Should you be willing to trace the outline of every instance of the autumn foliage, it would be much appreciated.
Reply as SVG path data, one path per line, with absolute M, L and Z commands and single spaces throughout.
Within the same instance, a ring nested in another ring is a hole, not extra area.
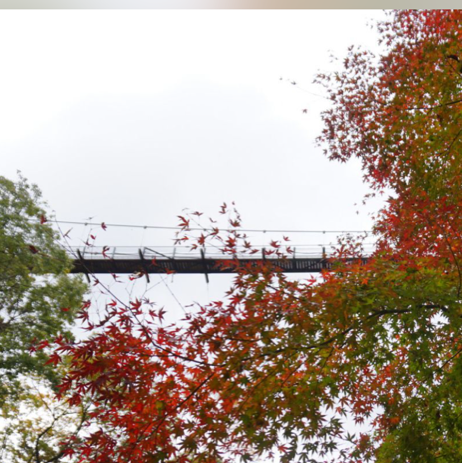
M 286 461 L 382 462 L 462 462 L 462 187 L 462 51 L 462 11 L 394 11 L 387 22 L 380 25 L 381 55 L 351 48 L 341 72 L 318 77 L 330 95 L 333 107 L 323 115 L 325 128 L 319 140 L 329 157 L 343 162 L 354 156 L 361 159 L 366 180 L 377 193 L 384 189 L 390 197 L 375 221 L 378 248 L 368 263 L 341 264 L 318 280 L 291 281 L 265 260 L 259 267 L 243 266 L 231 259 L 238 273 L 226 298 L 191 312 L 180 324 L 165 326 L 162 311 L 147 301 L 109 301 L 104 320 L 94 321 L 89 315 L 89 303 L 82 308 L 80 318 L 91 336 L 77 343 L 58 337 L 52 363 L 65 358 L 70 371 L 61 385 L 61 392 L 73 405 L 89 399 L 92 403 L 87 437 L 68 443 L 68 455 L 77 454 L 83 463 L 122 463 L 260 461 L 274 457 Z M 253 249 L 240 229 L 240 221 L 231 210 L 231 232 L 225 234 L 217 228 L 195 238 L 189 230 L 189 218 L 182 218 L 183 236 L 198 247 L 213 242 L 232 258 L 238 244 Z M 338 257 L 357 256 L 357 245 L 346 243 Z M 273 253 L 283 252 L 279 242 L 272 245 Z

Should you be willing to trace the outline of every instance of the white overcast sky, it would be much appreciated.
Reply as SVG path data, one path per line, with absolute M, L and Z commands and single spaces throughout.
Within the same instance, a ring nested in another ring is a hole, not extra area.
M 221 203 L 235 201 L 247 228 L 319 229 L 356 230 L 371 227 L 366 210 L 358 206 L 366 191 L 358 163 L 340 164 L 328 162 L 313 141 L 322 128 L 319 113 L 329 102 L 308 92 L 323 94 L 323 89 L 312 84 L 316 72 L 340 66 L 330 62 L 330 53 L 343 58 L 350 43 L 376 47 L 377 33 L 366 23 L 385 16 L 381 10 L 131 10 L 54 10 L 4 10 L 0 12 L 0 143 L 1 175 L 14 179 L 17 170 L 39 186 L 58 219 L 81 221 L 93 216 L 95 221 L 152 225 L 177 225 L 176 217 L 185 207 L 215 215 Z M 172 233 L 121 229 L 99 232 L 98 244 L 157 245 L 171 243 Z M 192 290 L 176 287 L 183 300 L 203 297 L 204 277 L 180 276 Z M 312 242 L 320 237 L 292 236 L 294 242 Z M 85 234 L 77 226 L 72 237 L 77 241 Z M 255 236 L 255 242 L 267 239 Z

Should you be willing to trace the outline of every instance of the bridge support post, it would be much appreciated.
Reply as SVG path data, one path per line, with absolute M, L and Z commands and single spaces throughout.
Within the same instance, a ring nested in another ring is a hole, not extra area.
M 209 283 L 209 280 L 207 266 L 206 264 L 204 251 L 201 247 L 200 251 L 202 263 L 204 271 L 205 277 L 207 284 Z
M 80 249 L 77 249 L 77 253 L 80 261 L 80 265 L 82 266 L 83 272 L 84 272 L 88 283 L 91 283 L 88 272 L 86 268 L 84 260 L 82 255 Z
M 144 257 L 143 253 L 141 249 L 139 249 L 139 255 L 144 273 L 146 277 L 147 283 L 150 283 L 150 280 L 148 270 L 146 263 L 146 261 L 144 258 Z

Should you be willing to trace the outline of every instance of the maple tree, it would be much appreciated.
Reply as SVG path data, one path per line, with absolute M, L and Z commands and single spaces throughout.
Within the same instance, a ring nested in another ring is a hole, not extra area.
M 182 323 L 166 326 L 163 322 L 164 311 L 144 299 L 127 303 L 114 299 L 107 304 L 104 320 L 93 320 L 88 313 L 90 303 L 85 304 L 79 316 L 91 336 L 77 343 L 58 336 L 51 362 L 58 364 L 65 358 L 70 368 L 61 385 L 61 394 L 69 394 L 71 406 L 91 400 L 89 438 L 68 446 L 67 453 L 89 462 L 178 462 L 255 461 L 275 457 L 282 461 L 401 462 L 460 462 L 462 457 L 462 315 L 461 302 L 462 210 L 461 127 L 462 81 L 462 11 L 426 11 L 396 11 L 378 27 L 382 42 L 379 56 L 351 47 L 342 71 L 317 77 L 327 88 L 333 107 L 322 115 L 326 126 L 319 140 L 330 158 L 345 161 L 353 156 L 361 158 L 366 180 L 375 191 L 388 190 L 391 195 L 374 222 L 378 247 L 366 264 L 350 258 L 361 256 L 361 243 L 346 240 L 337 252 L 338 265 L 319 280 L 291 281 L 266 259 L 258 266 L 247 266 L 229 258 L 237 273 L 227 297 L 189 313 Z M 177 239 L 199 247 L 211 242 L 232 258 L 238 245 L 256 251 L 240 230 L 240 218 L 231 210 L 229 233 L 216 226 L 193 239 L 189 224 L 192 217 L 180 217 L 184 234 Z M 291 252 L 279 242 L 271 242 L 267 256 Z M 350 420 L 361 427 L 354 434 Z

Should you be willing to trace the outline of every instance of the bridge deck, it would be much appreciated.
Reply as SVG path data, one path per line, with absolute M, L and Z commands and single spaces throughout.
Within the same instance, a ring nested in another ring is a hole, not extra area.
M 73 248 L 72 253 L 74 260 L 74 266 L 71 273 L 101 274 L 132 274 L 138 272 L 148 274 L 170 273 L 187 274 L 235 273 L 235 266 L 229 265 L 234 257 L 198 250 L 194 252 L 186 252 L 178 253 L 171 248 L 167 251 L 160 248 L 146 248 L 135 249 L 116 248 L 102 250 L 93 248 Z M 241 251 L 234 258 L 238 260 L 241 265 L 258 265 L 264 259 L 271 262 L 286 273 L 311 273 L 332 269 L 333 262 L 325 252 L 296 252 L 285 258 L 275 258 L 269 252 L 262 248 L 257 255 L 251 256 Z M 361 260 L 366 261 L 367 256 Z

